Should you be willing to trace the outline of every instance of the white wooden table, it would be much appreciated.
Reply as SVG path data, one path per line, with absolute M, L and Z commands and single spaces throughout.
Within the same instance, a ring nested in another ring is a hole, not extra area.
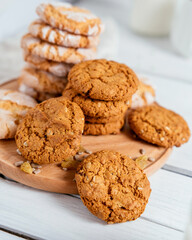
M 54 240 L 87 239 L 95 240 L 102 239 L 119 240 L 126 239 L 133 240 L 147 239 L 156 240 L 161 239 L 179 240 L 184 238 L 184 233 L 189 215 L 189 211 L 192 199 L 192 139 L 191 141 L 180 148 L 175 148 L 167 163 L 155 174 L 150 178 L 152 193 L 147 207 L 143 215 L 135 221 L 121 224 L 108 225 L 89 213 L 82 203 L 78 196 L 74 195 L 56 194 L 36 190 L 6 179 L 1 174 L 0 181 L 0 240 L 38 239 Z M 174 53 L 170 45 L 168 38 L 145 38 L 134 34 L 128 28 L 125 19 L 128 9 L 124 2 L 117 14 L 118 5 L 106 0 L 106 3 L 99 1 L 94 2 L 90 1 L 84 1 L 80 4 L 91 9 L 102 16 L 113 15 L 118 20 L 120 45 L 119 46 L 119 53 L 115 60 L 126 63 L 142 76 L 146 76 L 156 88 L 158 102 L 164 106 L 181 114 L 188 122 L 192 130 L 192 59 L 184 59 Z M 6 73 L 1 72 L 4 77 Z

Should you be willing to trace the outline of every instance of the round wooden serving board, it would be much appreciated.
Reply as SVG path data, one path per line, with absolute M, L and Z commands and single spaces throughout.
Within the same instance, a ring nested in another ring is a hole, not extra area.
M 22 156 L 21 156 L 16 152 L 17 148 L 14 140 L 0 140 L 0 172 L 7 177 L 26 185 L 35 188 L 47 191 L 54 192 L 62 193 L 77 194 L 77 190 L 76 185 L 74 179 L 75 170 L 70 170 L 66 171 L 62 170 L 59 164 L 54 164 L 44 165 L 41 170 L 40 174 L 27 174 L 22 171 L 17 167 L 13 164 L 18 161 L 24 160 Z M 133 158 L 140 156 L 139 150 L 144 149 L 147 156 L 153 157 L 156 160 L 152 162 L 148 161 L 148 165 L 144 170 L 149 177 L 151 175 L 160 168 L 161 168 L 168 158 L 172 150 L 173 149 L 169 148 L 168 149 L 149 144 L 136 138 L 128 131 L 124 131 L 117 135 L 95 136 L 82 136 L 82 146 L 87 149 L 93 152 L 100 150 L 106 149 L 110 149 L 118 151 Z M 0 86 L 0 88 L 12 89 L 17 90 L 17 85 L 16 80 L 12 80 Z

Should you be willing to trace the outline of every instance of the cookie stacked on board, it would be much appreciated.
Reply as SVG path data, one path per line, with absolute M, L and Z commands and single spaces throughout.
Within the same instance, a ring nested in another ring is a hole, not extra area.
M 24 59 L 27 63 L 27 65 L 23 70 L 18 82 L 19 82 L 19 90 L 32 96 L 39 101 L 41 101 L 61 95 L 61 94 L 67 83 L 67 75 L 72 66 L 77 63 L 87 60 L 95 58 L 96 54 L 96 48 L 99 42 L 99 34 L 102 32 L 103 26 L 100 19 L 87 10 L 75 7 L 68 3 L 54 2 L 53 3 L 41 4 L 37 7 L 36 11 L 40 19 L 37 20 L 31 23 L 29 27 L 29 33 L 23 36 L 21 42 L 21 46 L 24 51 Z
M 114 134 L 118 133 L 124 124 L 124 115 L 131 102 L 132 95 L 135 93 L 138 87 L 138 79 L 135 73 L 127 66 L 113 61 L 108 61 L 104 59 L 97 60 L 92 60 L 83 62 L 74 66 L 70 71 L 68 77 L 68 84 L 62 95 L 80 106 L 84 113 L 85 117 L 85 121 L 84 135 L 99 135 Z

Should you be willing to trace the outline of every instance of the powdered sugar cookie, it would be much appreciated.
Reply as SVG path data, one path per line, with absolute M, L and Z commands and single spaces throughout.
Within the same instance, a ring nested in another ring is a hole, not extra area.
M 57 77 L 52 74 L 45 72 L 46 71 L 37 70 L 33 68 L 32 68 L 27 67 L 23 69 L 21 75 L 18 80 L 19 84 L 19 85 L 23 84 L 39 92 L 45 92 L 51 94 L 61 94 L 64 89 L 67 83 L 67 78 Z
M 17 118 L 13 116 L 11 112 L 1 109 L 0 110 L 0 129 L 1 127 L 0 135 L 0 139 L 5 139 L 14 138 L 17 129 L 18 123 L 17 125 L 16 121 L 18 118 L 17 116 Z
M 55 45 L 45 42 L 37 38 L 33 38 L 31 34 L 27 34 L 22 38 L 21 42 L 21 46 L 23 49 L 31 54 L 39 56 L 53 61 L 60 62 L 72 63 L 74 64 L 87 60 L 95 58 L 96 50 L 95 48 L 91 48 L 87 49 L 81 48 L 76 49 L 74 48 L 68 48 Z
M 3 89 L 1 89 L 0 92 L 0 129 L 1 127 L 0 135 L 0 139 L 14 138 L 16 130 L 19 123 L 23 117 L 28 111 L 29 110 L 34 107 L 37 103 L 33 98 L 22 93 L 15 91 Z
M 140 79 L 138 87 L 138 89 L 134 95 L 133 93 L 131 104 L 131 108 L 133 108 L 142 107 L 143 106 L 152 104 L 155 100 L 155 92 L 152 86 L 146 84 Z
M 92 36 L 96 36 L 97 35 L 102 31 L 103 27 L 103 26 L 100 19 L 87 10 L 72 6 L 72 5 L 68 3 L 54 2 L 55 3 L 41 4 L 39 5 L 36 10 L 37 13 L 41 19 L 52 26 L 60 29 L 63 30 L 77 34 Z
M 60 63 L 45 59 L 35 55 L 32 55 L 24 51 L 24 60 L 27 62 L 33 67 L 37 69 L 46 71 L 51 73 L 59 77 L 66 77 L 71 68 L 72 68 L 73 64 Z
M 29 27 L 29 31 L 33 36 L 41 39 L 48 42 L 66 47 L 81 48 L 89 48 L 98 46 L 99 40 L 98 36 L 92 37 L 93 36 L 89 36 L 75 35 L 75 34 L 60 30 L 50 26 L 41 20 L 36 20 L 36 21 L 32 23 Z
M 61 95 L 59 94 L 53 94 L 45 92 L 41 92 L 36 90 L 35 89 L 28 86 L 20 81 L 19 84 L 19 91 L 28 95 L 32 97 L 38 101 L 39 102 L 41 102 L 47 100 L 51 98 L 59 97 Z

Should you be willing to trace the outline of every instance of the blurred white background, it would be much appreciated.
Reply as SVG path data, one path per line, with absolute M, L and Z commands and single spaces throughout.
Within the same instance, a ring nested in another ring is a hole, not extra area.
M 152 11 L 151 19 L 146 20 L 151 26 L 151 23 L 155 24 L 155 20 L 158 15 L 157 11 L 152 9 L 156 7 L 155 3 L 162 4 L 160 14 L 164 13 L 163 18 L 169 18 L 168 12 L 170 12 L 171 6 L 177 2 L 186 1 L 184 0 L 126 0 L 85 0 L 77 1 L 73 0 L 74 3 L 82 7 L 87 8 L 94 12 L 96 15 L 100 16 L 106 25 L 106 32 L 101 40 L 99 55 L 99 57 L 105 57 L 121 61 L 126 63 L 139 73 L 150 73 L 168 77 L 185 81 L 192 81 L 192 72 L 191 68 L 192 62 L 192 58 L 186 58 L 177 53 L 171 43 L 169 35 L 165 35 L 156 37 L 148 35 L 137 34 L 138 30 L 138 26 L 143 20 L 141 15 L 142 9 L 146 16 L 147 11 Z M 31 21 L 37 18 L 35 11 L 36 6 L 41 2 L 46 2 L 46 0 L 0 0 L 0 41 L 5 43 L 0 44 L 0 49 L 1 53 L 0 60 L 1 67 L 0 78 L 5 80 L 10 77 L 17 76 L 23 63 L 19 46 L 21 36 L 27 32 L 27 27 Z M 135 15 L 140 12 L 138 20 L 141 21 L 134 22 L 134 16 L 132 16 L 132 21 L 131 23 L 130 15 L 133 3 L 135 3 L 140 6 L 140 10 L 136 9 Z M 131 29 L 130 24 L 135 28 L 136 32 Z M 12 66 L 10 73 L 10 65 Z M 143 2 L 144 4 L 138 4 Z

